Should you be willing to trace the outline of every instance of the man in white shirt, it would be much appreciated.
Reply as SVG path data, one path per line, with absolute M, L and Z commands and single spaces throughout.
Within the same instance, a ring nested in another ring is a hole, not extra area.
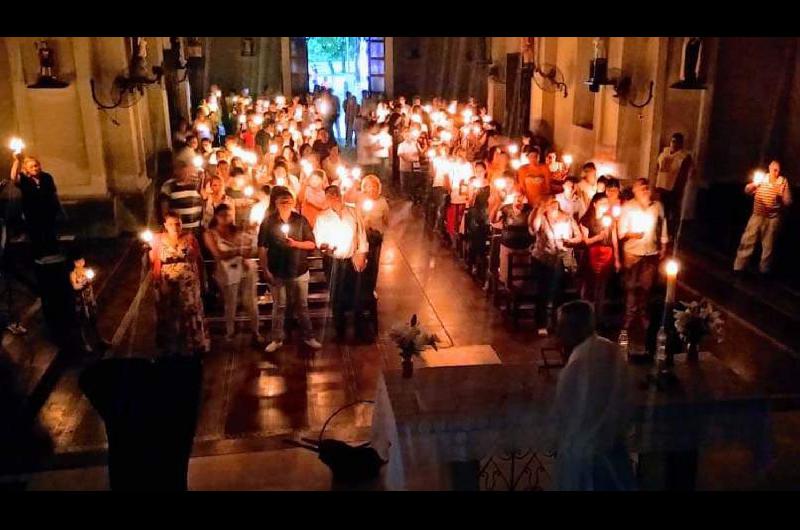
M 556 485 L 558 490 L 585 491 L 632 490 L 636 487 L 632 465 L 624 442 L 632 412 L 630 395 L 631 383 L 627 363 L 615 343 L 595 334 L 595 320 L 591 304 L 581 299 L 562 305 L 558 311 L 557 334 L 569 359 L 558 378 L 554 410 L 556 461 Z
M 361 291 L 362 273 L 366 266 L 367 254 L 369 249 L 365 226 L 358 209 L 344 204 L 340 189 L 336 186 L 328 186 L 325 191 L 328 207 L 317 216 L 314 228 L 315 240 L 330 264 L 328 278 L 330 293 L 330 301 L 337 333 L 342 339 L 346 332 L 346 312 L 353 310 L 356 326 L 360 325 L 364 319 L 360 318 L 363 295 Z
M 409 129 L 406 128 L 402 133 L 402 137 L 403 141 L 399 144 L 397 153 L 399 160 L 400 182 L 401 192 L 413 195 L 415 195 L 418 184 L 414 179 L 413 169 L 415 164 L 419 162 L 419 149 L 417 141 L 411 137 Z
M 665 214 L 673 229 L 677 229 L 682 210 L 684 194 L 693 165 L 693 161 L 690 152 L 684 148 L 684 136 L 680 133 L 674 133 L 671 138 L 670 145 L 659 154 L 657 161 L 656 189 L 658 198 L 662 203 L 665 210 Z
M 660 260 L 666 256 L 667 244 L 669 240 L 667 226 L 663 208 L 660 202 L 651 200 L 651 193 L 648 180 L 644 178 L 638 178 L 633 185 L 634 198 L 623 205 L 618 228 L 618 239 L 623 245 L 624 284 L 626 293 L 626 308 L 623 328 L 627 329 L 638 316 L 646 330 L 650 326 L 645 311 Z

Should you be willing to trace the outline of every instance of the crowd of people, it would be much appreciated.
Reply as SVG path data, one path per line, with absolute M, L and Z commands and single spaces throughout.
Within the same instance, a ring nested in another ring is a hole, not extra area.
M 527 132 L 514 139 L 503 134 L 502 128 L 473 97 L 464 103 L 436 98 L 424 103 L 420 97 L 387 99 L 381 94 L 362 93 L 360 102 L 349 91 L 341 102 L 330 89 L 318 87 L 312 93 L 289 98 L 268 91 L 255 98 L 246 90 L 224 96 L 215 85 L 198 107 L 193 123 L 182 123 L 175 133 L 175 175 L 161 186 L 162 215 L 172 214 L 195 241 L 187 248 L 216 260 L 215 281 L 224 298 L 228 337 L 232 336 L 237 300 L 243 300 L 252 320 L 254 342 L 259 342 L 255 288 L 259 268 L 252 258 L 260 257 L 262 276 L 273 288 L 273 329 L 267 349 L 273 352 L 283 344 L 282 324 L 286 307 L 294 307 L 308 345 L 319 347 L 307 316 L 308 256 L 316 250 L 324 253 L 337 332 L 345 333 L 347 312 L 358 314 L 373 306 L 382 238 L 387 230 L 389 205 L 381 193 L 386 188 L 422 207 L 428 225 L 463 256 L 472 274 L 488 289 L 513 288 L 512 261 L 528 258 L 536 294 L 535 319 L 539 336 L 553 332 L 555 308 L 566 300 L 566 289 L 593 303 L 598 322 L 604 322 L 610 284 L 624 302 L 623 329 L 651 324 L 647 307 L 660 267 L 679 226 L 693 161 L 680 132 L 673 135 L 669 146 L 659 155 L 653 187 L 646 177 L 624 183 L 610 174 L 598 174 L 599 162 L 573 163 L 573 156 L 553 150 L 546 139 Z M 769 262 L 773 223 L 768 220 L 747 230 L 736 269 L 752 250 L 752 238 L 764 238 L 762 265 Z M 746 191 L 755 194 L 757 217 L 765 200 L 790 202 L 786 185 L 775 193 L 755 193 L 773 185 L 770 176 L 765 185 L 751 184 Z M 345 148 L 355 147 L 344 157 L 333 130 L 341 113 L 345 115 Z M 211 288 L 199 265 L 193 293 Z M 200 324 L 182 329 L 205 333 Z M 200 303 L 202 296 L 179 296 Z

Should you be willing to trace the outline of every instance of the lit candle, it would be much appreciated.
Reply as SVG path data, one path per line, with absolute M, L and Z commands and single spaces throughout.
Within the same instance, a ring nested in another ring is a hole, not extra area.
M 287 223 L 283 223 L 280 228 L 281 231 L 287 238 L 290 231 L 290 225 Z
M 449 105 L 447 109 L 448 113 L 452 115 L 457 113 L 457 101 L 453 100 Z
M 275 98 L 275 102 L 278 107 L 282 107 L 285 106 L 286 102 L 286 98 L 285 97 L 281 95 L 282 96 L 278 96 Z
M 252 185 L 247 185 L 249 186 L 246 186 L 243 192 L 246 197 L 252 197 L 254 193 L 254 189 Z
M 493 118 L 489 115 L 485 115 L 484 117 L 483 115 L 482 121 L 487 124 L 491 122 Z
M 152 243 L 154 236 L 153 232 L 149 229 L 146 229 L 140 233 L 140 239 L 144 242 L 148 244 L 148 245 Z
M 251 224 L 260 224 L 263 220 L 266 213 L 267 205 L 264 201 L 260 201 L 251 208 L 249 216 L 249 220 Z
M 436 153 L 435 149 L 432 148 L 428 150 L 427 155 L 428 157 L 432 159 L 435 158 L 436 154 Z
M 362 172 L 361 168 L 359 167 L 356 167 L 352 168 L 351 173 L 352 177 L 357 180 L 361 178 Z
M 615 218 L 619 218 L 621 214 L 621 209 L 620 205 L 614 205 L 611 209 L 612 217 Z
M 753 179 L 753 183 L 757 185 L 761 185 L 766 179 L 766 174 L 764 171 L 758 170 L 754 172 Z
M 514 155 L 518 154 L 519 148 L 516 144 L 512 144 L 508 146 L 508 150 L 509 154 Z
M 303 171 L 307 174 L 311 173 L 313 169 L 313 165 L 309 161 L 305 159 L 301 161 L 301 167 Z
M 432 110 L 432 106 L 429 104 L 427 104 L 423 106 L 423 110 L 424 109 L 426 113 L 430 114 Z
M 567 154 L 564 154 L 562 158 L 564 163 L 567 167 L 571 166 L 572 162 L 573 162 L 573 158 L 571 155 Z
M 240 114 L 238 118 L 239 123 L 240 125 L 244 125 L 246 122 L 246 115 L 242 114 Z
M 446 143 L 449 143 L 452 139 L 452 133 L 446 130 L 442 132 L 440 136 L 442 141 Z
M 195 168 L 199 170 L 203 168 L 204 162 L 203 158 L 201 155 L 197 155 L 193 157 L 192 161 Z
M 15 137 L 11 139 L 9 146 L 12 151 L 14 155 L 20 154 L 25 147 L 24 142 L 19 137 Z
M 95 277 L 95 272 L 93 269 L 89 268 L 87 268 L 85 272 L 86 278 L 90 281 L 92 281 Z
M 514 159 L 511 161 L 511 165 L 512 169 L 517 170 L 522 166 L 521 161 L 518 159 Z
M 512 193 L 506 196 L 503 203 L 505 205 L 513 204 L 515 202 L 516 198 L 516 194 Z
M 679 271 L 679 262 L 673 258 L 667 261 L 665 268 L 667 279 L 666 304 L 670 304 L 674 303 L 675 297 L 675 292 L 676 278 Z
M 262 125 L 264 120 L 262 115 L 255 115 L 253 119 L 253 123 L 258 126 L 260 126 Z
M 209 158 L 209 163 L 213 165 L 217 165 L 218 161 L 217 157 L 216 152 L 213 152 Z
M 270 154 L 275 155 L 273 154 L 277 154 L 278 150 L 278 145 L 276 144 L 272 144 L 271 146 L 270 144 L 269 150 Z
M 347 174 L 347 170 L 344 166 L 340 165 L 336 168 L 336 173 L 339 178 L 344 178 Z
M 557 240 L 562 241 L 568 238 L 570 234 L 570 227 L 569 223 L 561 221 L 555 224 L 553 228 L 555 236 Z
M 609 228 L 612 224 L 612 218 L 606 215 L 604 215 L 601 220 L 602 226 L 605 228 Z
M 374 203 L 371 199 L 367 199 L 363 202 L 362 207 L 365 212 L 369 212 L 373 209 L 374 205 Z
M 507 184 L 506 179 L 502 178 L 499 178 L 494 181 L 495 188 L 500 191 L 502 191 L 506 189 Z
M 420 135 L 420 131 L 418 130 L 414 130 L 412 131 L 411 132 L 411 137 L 413 140 L 417 140 L 418 139 Z
M 277 177 L 276 180 L 276 184 L 279 186 L 285 186 L 286 184 L 286 178 L 284 177 Z

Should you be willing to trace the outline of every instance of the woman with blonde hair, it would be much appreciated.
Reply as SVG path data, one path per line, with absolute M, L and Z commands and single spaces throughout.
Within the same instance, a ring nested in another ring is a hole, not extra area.
M 357 206 L 363 219 L 367 237 L 368 247 L 367 263 L 363 275 L 365 287 L 362 292 L 367 296 L 375 296 L 378 272 L 383 239 L 388 228 L 389 216 L 389 206 L 387 200 L 382 195 L 382 185 L 378 176 L 374 174 L 368 174 L 361 180 L 361 191 Z

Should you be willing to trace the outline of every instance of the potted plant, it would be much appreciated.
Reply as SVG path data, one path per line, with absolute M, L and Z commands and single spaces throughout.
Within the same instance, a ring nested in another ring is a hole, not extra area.
M 675 320 L 675 328 L 686 345 L 687 359 L 693 361 L 698 360 L 700 343 L 708 335 L 713 335 L 718 342 L 722 342 L 724 322 L 719 311 L 715 310 L 711 303 L 705 299 L 699 301 L 687 302 L 681 302 L 683 309 L 673 309 Z
M 413 356 L 419 356 L 426 348 L 431 347 L 436 350 L 439 339 L 435 334 L 428 333 L 419 327 L 416 313 L 411 318 L 409 322 L 394 327 L 389 331 L 389 336 L 395 343 L 399 349 L 402 362 L 403 378 L 410 378 L 413 373 Z

